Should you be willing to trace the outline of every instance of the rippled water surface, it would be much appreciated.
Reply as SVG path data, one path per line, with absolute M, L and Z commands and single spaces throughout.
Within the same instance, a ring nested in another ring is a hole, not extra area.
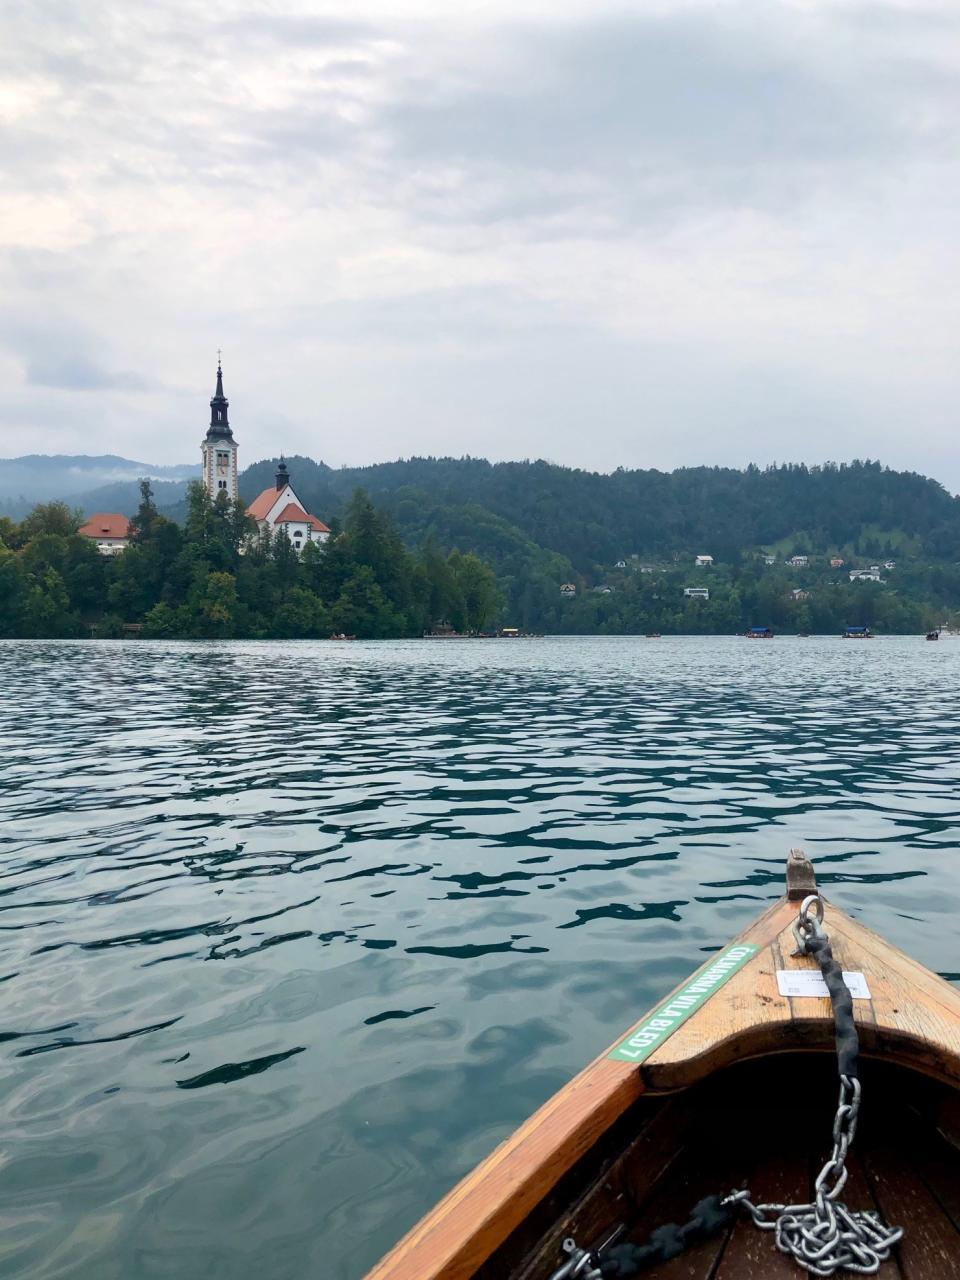
M 2 860 L 0 1275 L 7 1277 L 354 1280 L 439 1194 L 652 1002 L 778 894 L 788 847 L 806 846 L 831 897 L 936 970 L 960 979 L 960 708 L 960 640 L 674 639 L 561 639 L 514 642 L 0 644 Z

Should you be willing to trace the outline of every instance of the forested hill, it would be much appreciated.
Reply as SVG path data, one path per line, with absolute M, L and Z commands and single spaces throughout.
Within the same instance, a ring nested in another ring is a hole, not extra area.
M 891 632 L 917 632 L 946 622 L 960 626 L 960 502 L 935 481 L 868 462 L 817 466 L 787 465 L 761 469 L 684 468 L 670 473 L 622 470 L 606 475 L 569 469 L 540 461 L 492 464 L 483 460 L 416 458 L 361 468 L 333 469 L 302 456 L 287 459 L 291 478 L 304 506 L 334 528 L 335 537 L 359 490 L 366 491 L 387 526 L 428 565 L 442 565 L 451 552 L 488 565 L 496 576 L 497 621 L 538 631 L 590 633 L 728 633 L 756 623 L 790 630 L 831 631 L 856 623 Z M 241 498 L 247 503 L 274 482 L 275 459 L 249 466 L 241 477 Z M 156 506 L 189 530 L 187 503 L 168 500 L 179 479 L 156 485 Z M 25 542 L 39 515 L 10 530 L 8 545 L 26 563 L 35 552 Z M 438 604 L 443 593 L 431 589 L 422 615 L 430 625 L 460 615 Z M 332 618 L 349 630 L 336 593 L 325 588 L 317 597 Z M 112 509 L 134 514 L 135 502 L 84 502 L 87 512 Z M 250 566 L 244 558 L 235 574 L 244 590 Z M 381 627 L 357 623 L 358 634 L 381 634 Z M 423 585 L 425 571 L 413 569 L 411 579 Z M 135 558 L 117 560 L 116 574 Z M 261 633 L 272 634 L 265 614 Z
M 569 469 L 541 461 L 492 464 L 481 459 L 417 458 L 361 468 L 332 469 L 305 457 L 287 459 L 296 489 L 309 508 L 326 519 L 336 515 L 358 486 L 393 514 L 405 537 L 417 540 L 432 534 L 440 544 L 455 543 L 497 558 L 529 543 L 564 557 L 577 572 L 587 574 L 633 555 L 655 558 L 704 553 L 729 563 L 761 547 L 822 554 L 841 549 L 867 557 L 909 551 L 928 560 L 960 560 L 960 501 L 936 481 L 914 473 L 892 471 L 875 462 L 812 466 L 790 464 L 763 469 L 685 468 L 668 473 L 651 470 L 619 470 L 609 475 Z M 241 478 L 241 495 L 250 498 L 273 481 L 273 460 L 249 466 Z
M 361 486 L 392 519 L 408 547 L 423 544 L 477 554 L 495 569 L 505 603 L 504 620 L 538 630 L 581 632 L 728 632 L 758 622 L 786 629 L 832 631 L 849 623 L 908 633 L 956 617 L 960 606 L 960 502 L 934 480 L 867 462 L 818 466 L 786 465 L 763 469 L 685 468 L 670 473 L 622 470 L 606 475 L 564 468 L 541 461 L 492 464 L 483 460 L 417 458 L 369 467 L 335 470 L 298 456 L 287 460 L 296 489 L 309 508 L 326 520 L 336 518 L 355 489 Z M 273 481 L 274 462 L 250 466 L 241 479 L 242 496 L 250 498 Z M 892 561 L 898 566 L 880 582 L 849 581 L 849 569 Z M 796 553 L 810 557 L 802 571 L 784 563 Z M 713 556 L 713 569 L 696 569 L 696 555 Z M 689 587 L 706 588 L 709 600 L 687 597 Z M 560 596 L 563 582 L 574 583 L 577 596 Z
M 495 558 L 530 554 L 533 546 L 563 557 L 575 572 L 587 574 L 635 554 L 649 559 L 707 553 L 727 563 L 761 547 L 825 553 L 842 547 L 865 556 L 908 548 L 927 560 L 960 560 L 960 502 L 936 481 L 913 473 L 892 471 L 875 462 L 736 469 L 700 467 L 667 472 L 621 469 L 609 475 L 567 468 L 542 461 L 494 463 L 474 458 L 414 458 L 364 467 L 333 469 L 304 456 L 287 459 L 296 489 L 307 506 L 327 521 L 341 514 L 355 489 L 361 487 L 392 514 L 411 545 L 431 534 L 442 545 L 473 543 Z M 120 458 L 29 458 L 0 460 L 0 513 L 20 520 L 36 501 L 64 500 L 87 511 L 114 510 L 132 516 L 139 500 L 138 476 L 151 475 L 158 507 L 179 519 L 185 518 L 186 481 L 198 467 L 157 467 Z M 275 459 L 251 464 L 241 475 L 241 495 L 248 500 L 274 481 Z

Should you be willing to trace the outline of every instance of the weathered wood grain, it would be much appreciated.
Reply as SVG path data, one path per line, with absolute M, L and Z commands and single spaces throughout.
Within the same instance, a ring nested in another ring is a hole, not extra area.
M 905 1228 L 904 1237 L 896 1249 L 904 1280 L 960 1280 L 960 1234 L 912 1163 L 892 1148 L 869 1148 L 863 1155 L 863 1162 L 875 1197 L 886 1222 Z
M 797 1280 L 797 1264 L 776 1249 L 772 1232 L 759 1229 L 747 1215 L 743 1214 L 737 1221 L 715 1273 L 715 1280 Z M 805 1133 L 802 1141 L 787 1141 L 779 1152 L 765 1151 L 753 1166 L 748 1183 L 754 1203 L 804 1203 L 810 1199 L 811 1186 L 808 1138 Z

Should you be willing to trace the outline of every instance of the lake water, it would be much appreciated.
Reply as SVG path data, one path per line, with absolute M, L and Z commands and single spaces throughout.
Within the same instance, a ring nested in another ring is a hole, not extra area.
M 200 1280 L 355 1280 L 449 1185 L 654 1001 L 780 893 L 787 849 L 805 846 L 830 897 L 951 980 L 960 980 L 960 640 L 879 639 L 866 643 L 780 637 L 771 643 L 729 639 L 572 638 L 480 643 L 0 643 L 0 796 L 2 859 L 0 1277 Z

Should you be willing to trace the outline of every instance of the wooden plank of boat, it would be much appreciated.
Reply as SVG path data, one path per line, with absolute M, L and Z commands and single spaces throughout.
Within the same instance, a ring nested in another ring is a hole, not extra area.
M 681 1108 L 666 1106 L 644 1130 L 633 1131 L 643 1107 L 660 1106 L 663 1094 L 685 1089 L 684 1099 L 737 1075 L 734 1063 L 757 1058 L 778 1091 L 797 1066 L 786 1067 L 784 1055 L 796 1055 L 808 1075 L 811 1055 L 820 1055 L 828 1066 L 834 1043 L 834 1019 L 828 997 L 780 995 L 777 971 L 818 971 L 812 957 L 793 955 L 798 901 L 816 888 L 811 865 L 795 850 L 788 861 L 787 894 L 767 910 L 545 1104 L 456 1187 L 369 1273 L 367 1280 L 535 1280 L 556 1268 L 558 1243 L 576 1215 L 597 1231 L 625 1196 L 616 1179 L 634 1180 L 628 1199 L 638 1205 L 648 1194 L 668 1195 L 660 1183 L 682 1143 Z M 902 1074 L 891 1089 L 915 1092 L 914 1081 L 923 1078 L 943 1083 L 935 1101 L 939 1116 L 955 1105 L 960 1082 L 960 992 L 837 908 L 825 902 L 824 926 L 842 968 L 863 974 L 870 997 L 853 1001 L 862 1055 Z M 729 1242 L 749 1258 L 770 1239 L 745 1244 L 739 1225 Z M 598 1156 L 616 1139 L 618 1123 L 631 1129 L 618 1154 Z M 581 1174 L 593 1161 L 603 1172 L 599 1182 Z M 960 1277 L 960 1260 L 954 1270 L 931 1271 L 930 1275 Z M 733 1252 L 719 1275 L 752 1274 L 731 1271 Z M 952 1228 L 937 1219 L 937 1240 Z M 659 1155 L 650 1155 L 650 1144 L 660 1140 Z M 650 1275 L 671 1275 L 668 1264 Z M 773 1156 L 773 1166 L 783 1163 L 782 1151 Z

